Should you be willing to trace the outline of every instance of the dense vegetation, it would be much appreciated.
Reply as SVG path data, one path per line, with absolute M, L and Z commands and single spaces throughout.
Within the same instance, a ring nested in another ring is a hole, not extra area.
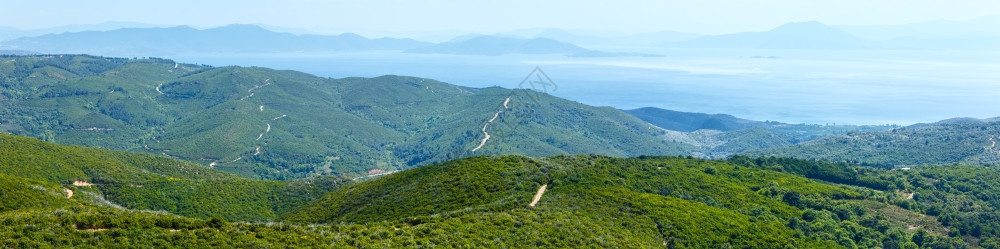
M 797 144 L 818 138 L 835 135 L 841 135 L 849 133 L 886 131 L 898 127 L 894 125 L 881 125 L 875 126 L 790 124 L 773 121 L 756 121 L 737 118 L 727 114 L 710 114 L 682 112 L 649 107 L 630 110 L 626 110 L 627 113 L 666 130 L 662 137 L 666 140 L 693 146 L 689 153 L 694 157 L 721 159 L 732 155 L 768 149 L 779 151 L 784 147 Z
M 130 247 L 202 246 L 207 247 L 554 247 L 713 248 L 999 248 L 1000 229 L 998 169 L 967 166 L 927 166 L 904 170 L 889 170 L 801 159 L 734 157 L 726 161 L 673 157 L 619 158 L 589 155 L 531 158 L 519 156 L 479 156 L 444 162 L 339 187 L 310 203 L 301 200 L 325 190 L 321 179 L 284 182 L 249 180 L 189 163 L 160 157 L 55 145 L 28 138 L 4 135 L 0 182 L 0 245 L 7 247 Z M 168 212 L 134 211 L 150 206 L 177 206 Z M 536 206 L 527 205 L 542 184 L 547 188 Z M 76 180 L 88 180 L 98 184 L 92 187 L 71 185 Z M 277 221 L 290 223 L 250 223 L 230 221 Z M 264 203 L 257 195 L 277 198 Z M 254 213 L 255 217 L 240 216 L 235 213 Z
M 475 226 L 479 230 L 465 240 L 447 239 L 474 245 L 490 245 L 478 240 L 484 235 L 510 247 L 575 245 L 579 243 L 601 247 L 657 247 L 665 243 L 676 248 L 766 248 L 785 247 L 808 248 L 959 248 L 975 245 L 991 248 L 997 241 L 991 226 L 975 226 L 997 221 L 997 211 L 994 207 L 984 208 L 987 200 L 967 193 L 961 197 L 977 208 L 980 215 L 967 214 L 943 198 L 932 204 L 917 204 L 907 193 L 929 191 L 944 198 L 956 198 L 962 193 L 948 193 L 911 185 L 906 176 L 941 173 L 934 167 L 897 171 L 862 168 L 856 166 L 794 159 L 735 157 L 728 162 L 668 157 L 622 159 L 596 156 L 559 156 L 536 159 L 517 157 L 476 157 L 419 168 L 336 190 L 317 201 L 285 216 L 286 220 L 298 223 L 354 224 L 379 221 L 399 228 L 447 226 L 445 230 L 457 236 L 468 235 L 468 227 L 456 221 L 478 222 L 512 218 L 523 222 L 515 223 L 516 232 L 492 221 Z M 548 190 L 537 207 L 526 207 L 537 187 L 547 183 Z M 995 169 L 968 167 L 979 174 L 1000 176 Z M 944 210 L 939 206 L 952 206 L 946 214 L 928 210 Z M 433 241 L 442 235 L 434 234 L 424 240 Z M 559 243 L 550 241 L 553 237 L 562 239 Z M 603 238 L 599 243 L 589 238 Z M 582 230 L 580 222 L 588 223 Z
M 270 179 L 287 179 L 333 174 L 361 176 L 374 172 L 402 169 L 474 155 L 493 154 L 518 154 L 537 156 L 573 153 L 593 153 L 613 156 L 664 155 L 681 155 L 692 148 L 655 137 L 664 133 L 614 108 L 596 108 L 528 90 L 466 88 L 427 79 L 393 76 L 362 78 L 327 79 L 292 71 L 279 71 L 262 68 L 225 67 L 217 68 L 179 63 L 163 59 L 127 59 L 69 55 L 48 56 L 3 56 L 0 66 L 0 131 L 34 137 L 50 142 L 165 155 L 247 176 Z M 496 119 L 486 128 L 492 137 L 480 150 L 473 151 L 485 137 L 482 128 L 496 114 Z
M 80 147 L 61 146 L 29 138 L 0 134 L 0 175 L 6 180 L 30 179 L 31 186 L 40 186 L 62 198 L 54 198 L 61 201 L 67 198 L 69 191 L 75 193 L 71 198 L 96 198 L 102 203 L 133 209 L 165 211 L 176 214 L 199 218 L 223 218 L 228 220 L 251 221 L 272 220 L 298 206 L 308 202 L 338 186 L 340 181 L 329 177 L 312 178 L 290 181 L 253 180 L 186 162 L 151 155 L 135 154 Z M 0 204 L 0 209 L 7 210 L 7 205 L 45 206 L 53 197 L 44 194 L 45 199 L 32 199 L 22 200 L 16 199 L 24 189 L 4 191 L 4 204 Z
M 788 147 L 767 149 L 749 152 L 745 154 L 756 156 L 769 156 L 792 157 L 844 162 L 877 167 L 903 167 L 927 164 L 945 164 L 960 163 L 974 165 L 995 165 L 1000 163 L 1000 130 L 1000 122 L 977 121 L 961 122 L 944 121 L 939 123 L 905 127 L 881 132 L 861 132 L 825 137 Z

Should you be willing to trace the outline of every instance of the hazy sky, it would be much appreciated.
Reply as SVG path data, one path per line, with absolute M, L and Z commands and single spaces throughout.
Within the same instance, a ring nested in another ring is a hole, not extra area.
M 417 31 L 442 31 L 492 33 L 524 28 L 543 27 L 608 30 L 639 32 L 669 30 L 710 34 L 766 30 L 787 22 L 815 20 L 834 25 L 897 24 L 941 19 L 960 20 L 1000 14 L 1000 1 L 996 0 L 670 0 L 654 1 L 632 0 L 560 0 L 552 1 L 518 0 L 487 1 L 483 0 L 377 0 L 363 1 L 319 0 L 241 1 L 187 0 L 145 1 L 125 0 L 50 1 L 46 0 L 0 0 L 0 26 L 33 29 L 73 24 L 90 24 L 117 21 L 208 27 L 234 23 L 254 23 L 319 31 L 327 33 L 352 32 L 374 35 L 381 35 Z

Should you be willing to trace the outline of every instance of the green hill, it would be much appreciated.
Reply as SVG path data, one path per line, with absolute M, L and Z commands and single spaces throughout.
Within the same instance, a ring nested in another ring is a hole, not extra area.
M 257 221 L 271 220 L 299 205 L 305 204 L 322 194 L 338 186 L 339 181 L 329 177 L 284 181 L 253 180 L 186 162 L 150 155 L 128 153 L 72 146 L 61 146 L 29 138 L 0 134 L 0 175 L 7 181 L 30 180 L 25 183 L 42 192 L 53 193 L 62 198 L 43 195 L 41 199 L 29 198 L 23 200 L 13 197 L 5 196 L 4 210 L 8 200 L 18 205 L 47 206 L 51 203 L 64 203 L 69 191 L 75 192 L 71 199 L 87 198 L 96 203 L 141 210 L 155 210 L 193 217 L 202 218 L 220 217 L 228 220 Z M 3 195 L 17 195 L 27 188 L 17 188 L 11 192 L 4 191 Z
M 770 121 L 755 121 L 737 118 L 727 114 L 711 114 L 682 112 L 649 107 L 623 111 L 666 131 L 661 137 L 665 140 L 679 143 L 692 147 L 689 154 L 703 158 L 725 158 L 735 154 L 772 148 L 778 148 L 796 144 L 818 138 L 849 133 L 886 131 L 898 126 L 890 125 L 882 125 L 878 126 L 793 124 Z
M 947 164 L 958 163 L 974 165 L 995 165 L 1000 163 L 1000 148 L 995 144 L 1000 142 L 1000 122 L 947 122 L 917 125 L 881 132 L 863 132 L 825 137 L 792 146 L 752 151 L 745 154 L 755 156 L 773 156 L 802 158 L 844 162 L 881 167 L 907 167 L 926 164 Z
M 711 114 L 684 112 L 662 109 L 651 107 L 645 107 L 624 111 L 629 114 L 665 129 L 677 131 L 688 132 L 705 129 L 710 130 L 728 131 L 767 126 L 765 122 L 742 119 L 726 114 Z
M 727 161 L 672 157 L 619 158 L 591 155 L 530 158 L 521 156 L 479 156 L 438 163 L 321 191 L 322 178 L 287 182 L 249 180 L 185 162 L 153 156 L 58 145 L 10 135 L 0 135 L 0 191 L 0 245 L 7 247 L 351 247 L 533 247 L 556 248 L 586 246 L 606 248 L 732 248 L 994 248 L 1000 235 L 999 204 L 992 194 L 1000 191 L 993 182 L 1000 178 L 999 169 L 967 166 L 919 167 L 908 170 L 886 170 L 796 159 L 735 157 Z M 178 206 L 169 212 L 135 211 L 143 206 Z M 315 196 L 322 191 L 327 193 L 310 203 L 304 196 Z M 72 181 L 87 181 L 94 186 L 74 185 Z M 255 197 L 268 196 L 269 203 Z
M 597 156 L 560 156 L 534 159 L 514 156 L 499 157 L 475 157 L 422 167 L 339 189 L 314 202 L 284 216 L 284 220 L 296 223 L 357 224 L 389 224 L 399 234 L 409 235 L 412 230 L 442 229 L 438 232 L 419 235 L 421 242 L 509 247 L 560 247 L 585 244 L 600 247 L 659 247 L 665 245 L 676 248 L 772 248 L 781 247 L 814 248 L 861 247 L 908 248 L 919 244 L 925 247 L 963 245 L 963 239 L 949 237 L 948 229 L 936 219 L 921 212 L 926 206 L 896 194 L 928 187 L 907 185 L 906 179 L 921 179 L 921 175 L 879 170 L 867 172 L 844 164 L 828 164 L 790 159 L 784 161 L 744 159 L 727 162 L 667 157 L 622 159 Z M 535 207 L 529 205 L 537 189 L 544 185 L 546 190 Z M 973 195 L 950 195 L 977 203 L 987 203 Z M 837 180 L 845 185 L 826 183 L 820 179 Z M 965 222 L 972 222 L 976 215 L 963 215 Z M 411 245 L 388 239 L 393 246 Z M 984 235 L 966 237 L 967 241 L 976 241 Z M 929 193 L 945 194 L 941 190 L 923 189 Z M 881 180 L 885 175 L 900 182 Z M 984 172 L 995 175 L 995 170 L 979 169 Z M 925 174 L 937 174 L 937 167 Z M 794 174 L 816 177 L 811 180 Z
M 684 154 L 693 147 L 656 138 L 664 132 L 616 109 L 593 107 L 532 91 L 494 88 L 478 89 L 462 87 L 427 79 L 396 76 L 332 79 L 295 72 L 252 67 L 212 67 L 184 64 L 162 59 L 124 59 L 74 55 L 46 56 L 6 56 L 0 66 L 0 131 L 39 138 L 45 141 L 169 156 L 243 175 L 269 179 L 287 179 L 329 174 L 363 176 L 371 172 L 399 170 L 467 156 L 511 153 L 532 156 L 591 153 L 614 156 L 669 155 Z

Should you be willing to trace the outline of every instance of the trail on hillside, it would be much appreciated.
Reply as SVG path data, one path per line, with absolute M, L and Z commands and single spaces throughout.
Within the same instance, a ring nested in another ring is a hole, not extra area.
M 251 97 L 255 96 L 255 90 L 271 85 L 271 79 L 269 78 L 264 80 L 264 83 L 260 85 L 255 85 L 246 91 L 250 94 L 243 97 L 239 100 L 245 100 Z M 214 167 L 223 164 L 236 162 L 244 158 L 241 156 L 231 161 L 216 161 L 212 162 L 207 166 Z M 255 141 L 260 141 L 264 135 L 270 132 L 272 127 L 271 127 L 270 123 L 265 123 L 266 127 L 264 131 L 259 134 Z M 254 156 L 262 154 L 261 148 L 266 145 L 266 141 L 263 145 L 256 145 L 252 152 Z M 180 157 L 167 154 L 168 150 L 162 150 L 161 155 L 172 158 L 177 159 Z M 160 94 L 166 94 L 160 89 L 164 84 L 159 84 L 155 89 Z M 272 121 L 287 117 L 284 113 L 279 116 L 271 119 Z M 153 151 L 155 149 L 150 148 L 147 144 L 143 144 L 143 147 L 148 150 Z M 258 110 L 262 112 L 264 111 L 264 105 L 259 105 Z M 154 137 L 157 143 L 161 142 Z
M 264 84 L 260 85 L 256 85 L 246 91 L 250 94 L 240 99 L 241 101 L 249 98 L 255 96 L 254 90 L 270 85 L 271 85 L 271 79 L 269 78 L 264 81 Z M 265 131 L 261 132 L 255 140 L 256 141 L 260 141 L 264 135 L 270 132 L 272 128 L 270 123 L 265 123 L 266 125 Z M 218 165 L 228 163 L 234 163 L 244 158 L 241 156 L 234 160 L 227 162 L 213 162 L 208 165 L 211 167 Z M 256 145 L 253 151 L 252 156 L 261 155 L 261 148 L 267 144 L 266 142 L 262 145 Z M 271 119 L 273 121 L 282 118 L 287 117 L 287 115 L 283 114 L 282 115 Z M 264 112 L 264 105 L 259 105 L 259 111 Z
M 990 137 L 990 142 L 994 142 L 992 143 L 994 144 L 990 145 L 990 150 L 995 149 L 997 147 L 997 143 L 996 139 L 993 138 L 995 137 Z M 997 150 L 997 155 L 1000 155 L 1000 150 Z
M 508 104 L 510 100 L 510 97 L 507 97 L 503 103 L 504 108 L 496 112 L 493 117 L 486 122 L 481 130 L 484 135 L 483 139 L 477 147 L 472 150 L 474 152 L 482 148 L 485 144 L 491 137 L 491 136 L 487 131 L 488 126 L 493 122 L 499 117 L 499 114 L 508 109 Z
M 271 129 L 271 125 L 268 123 L 266 123 L 267 127 L 265 131 L 262 134 L 261 132 L 257 139 L 255 140 L 260 140 L 263 136 L 264 134 L 269 133 Z
M 67 198 L 72 198 L 74 194 L 74 192 L 73 191 L 69 189 L 65 189 L 65 190 L 67 194 Z
M 78 181 L 75 181 L 71 184 L 74 186 L 89 187 L 94 185 L 94 184 L 84 181 L 76 180 Z
M 537 192 L 534 196 L 532 201 L 529 205 L 530 207 L 534 207 L 538 203 L 545 192 L 547 187 L 547 184 L 544 184 L 539 188 Z
M 239 100 L 244 100 L 246 99 L 254 96 L 254 94 L 253 90 L 254 90 L 270 85 L 270 78 L 269 78 L 267 79 L 266 79 L 264 84 L 262 85 L 257 85 L 249 89 L 248 88 L 248 93 L 250 93 L 250 95 L 244 97 Z
M 399 171 L 397 170 L 392 170 L 394 171 L 382 172 L 384 173 L 371 174 L 363 176 L 355 177 L 351 179 L 354 181 L 356 181 L 360 179 L 372 177 L 382 176 L 395 173 Z

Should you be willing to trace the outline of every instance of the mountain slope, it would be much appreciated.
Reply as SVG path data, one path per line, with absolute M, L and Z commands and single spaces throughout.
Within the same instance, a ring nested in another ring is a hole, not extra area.
M 871 191 L 860 188 L 824 184 L 788 174 L 759 169 L 771 164 L 748 164 L 744 167 L 716 161 L 675 158 L 642 158 L 622 159 L 593 156 L 561 156 L 534 159 L 512 156 L 500 157 L 473 157 L 419 168 L 336 190 L 313 203 L 285 216 L 285 220 L 300 223 L 319 222 L 337 224 L 379 221 L 402 231 L 424 227 L 448 227 L 448 233 L 431 233 L 430 239 L 436 241 L 453 236 L 467 237 L 457 242 L 479 244 L 480 236 L 502 238 L 492 243 L 513 247 L 532 245 L 550 247 L 580 243 L 588 243 L 606 247 L 655 247 L 665 245 L 676 247 L 712 248 L 731 246 L 757 248 L 772 248 L 792 244 L 808 248 L 871 247 L 910 242 L 879 239 L 879 233 L 899 233 L 897 238 L 907 238 L 913 233 L 895 229 L 916 225 L 927 228 L 923 233 L 952 244 L 941 236 L 945 229 L 937 221 L 897 207 L 867 200 L 867 195 L 854 191 Z M 827 175 L 795 169 L 813 169 L 820 164 L 807 161 L 782 161 L 791 172 L 821 176 Z M 859 170 L 843 165 L 826 165 L 831 172 L 841 167 L 848 178 L 858 179 Z M 856 223 L 889 219 L 884 228 L 863 228 Z M 529 205 L 533 194 L 539 196 L 537 204 Z M 868 173 L 860 178 L 879 180 Z M 841 232 L 846 236 L 839 239 L 831 235 Z M 895 217 L 890 219 L 875 213 L 886 213 Z M 815 229 L 807 232 L 797 223 Z M 462 222 L 477 224 L 467 228 Z M 599 242 L 587 238 L 603 237 Z M 890 185 L 883 183 L 880 188 L 885 189 Z
M 110 193 L 99 184 L 90 188 L 45 180 L 48 174 L 23 177 L 8 174 L 26 174 L 5 163 L 0 174 L 0 239 L 0 243 L 12 247 L 150 247 L 178 245 L 205 247 L 421 247 L 436 246 L 564 248 L 584 244 L 608 248 L 622 247 L 639 248 L 661 247 L 712 248 L 726 247 L 769 248 L 789 246 L 809 248 L 967 247 L 996 245 L 996 233 L 996 200 L 983 193 L 995 192 L 995 185 L 973 183 L 994 180 L 1000 175 L 996 169 L 977 167 L 931 167 L 902 171 L 879 170 L 839 164 L 790 159 L 739 157 L 728 162 L 669 157 L 619 158 L 580 155 L 531 158 L 516 156 L 478 156 L 431 165 L 341 187 L 282 217 L 296 224 L 227 222 L 223 219 L 192 219 L 165 213 L 122 209 L 101 198 Z M 91 165 L 84 160 L 61 161 L 62 157 L 104 156 L 108 151 L 54 145 L 27 138 L 3 135 L 0 140 L 14 146 L 1 147 L 18 153 L 1 156 L 45 168 L 67 163 L 69 169 L 89 170 L 115 167 L 115 160 L 109 166 Z M 181 177 L 198 166 L 158 157 L 171 164 L 139 163 L 135 166 Z M 107 181 L 135 184 L 133 170 L 124 166 L 103 178 Z M 226 203 L 209 197 L 197 204 L 203 209 Z M 251 188 L 212 189 L 218 193 L 257 192 Z M 229 206 L 212 214 L 243 211 L 243 207 Z M 162 201 L 151 195 L 140 199 L 157 202 Z M 160 189 L 157 194 L 167 194 L 175 190 Z M 217 182 L 228 182 L 221 172 Z M 298 202 L 278 199 L 280 203 L 291 204 Z M 187 186 L 193 181 L 177 178 Z M 823 180 L 818 182 L 793 173 Z M 158 188 L 154 183 L 139 188 Z M 156 156 L 130 155 L 141 159 Z
M 242 53 L 347 51 L 370 50 L 402 50 L 427 45 L 427 43 L 406 39 L 396 39 L 390 38 L 370 39 L 348 33 L 335 36 L 305 35 L 296 35 L 271 31 L 252 25 L 230 25 L 222 27 L 200 30 L 185 26 L 162 28 L 129 28 L 104 31 L 89 31 L 43 35 L 35 37 L 24 37 L 0 43 L 0 49 L 10 49 L 29 50 L 52 54 L 58 53 L 69 54 L 91 54 L 128 57 L 143 56 L 163 56 L 188 53 Z
M 900 167 L 927 164 L 950 164 L 954 163 L 975 164 L 1000 164 L 1000 147 L 995 146 L 1000 140 L 1000 122 L 992 122 L 968 120 L 948 120 L 939 123 L 910 126 L 883 132 L 852 133 L 821 138 L 788 147 L 767 149 L 748 152 L 747 155 L 767 155 L 803 158 L 855 163 L 883 167 Z
M 734 189 L 731 180 L 706 176 L 702 167 L 711 165 L 685 166 L 674 160 L 627 160 L 596 157 L 575 156 L 549 158 L 536 160 L 519 157 L 471 158 L 424 167 L 409 172 L 392 175 L 330 193 L 322 199 L 285 217 L 289 220 L 299 222 L 358 222 L 364 220 L 380 220 L 402 222 L 408 226 L 418 226 L 457 220 L 474 220 L 512 216 L 513 220 L 525 219 L 521 228 L 540 238 L 563 237 L 573 241 L 594 236 L 611 238 L 606 246 L 633 240 L 633 246 L 646 247 L 664 243 L 697 247 L 725 244 L 764 247 L 793 240 L 790 231 L 779 223 L 763 221 L 745 223 L 747 217 L 731 211 L 726 207 L 764 205 L 773 208 L 773 214 L 779 217 L 796 214 L 795 208 L 763 196 L 753 194 L 732 199 L 711 196 L 740 190 Z M 541 185 L 547 186 L 536 207 L 528 207 L 532 196 Z M 682 199 L 674 196 L 698 196 L 714 204 Z M 849 193 L 834 189 L 817 190 L 819 194 Z M 487 232 L 504 223 L 488 223 L 483 228 Z M 577 232 L 581 221 L 590 223 L 584 233 Z M 817 246 L 823 243 L 806 239 L 797 242 Z M 731 231 L 735 237 L 727 237 L 711 231 Z M 738 231 L 750 232 L 744 226 L 756 226 L 758 235 Z M 703 184 L 676 184 L 698 178 Z M 541 227 L 537 223 L 554 222 L 555 226 Z M 795 180 L 789 186 L 808 183 Z
M 46 192 L 55 193 L 58 201 L 53 201 L 53 196 L 45 195 L 38 199 L 32 199 L 28 206 L 52 206 L 66 199 L 82 200 L 91 199 L 95 202 L 135 209 L 167 211 L 176 214 L 200 218 L 220 217 L 230 220 L 259 221 L 273 219 L 294 207 L 305 203 L 337 186 L 337 180 L 330 178 L 318 178 L 284 182 L 252 180 L 185 162 L 161 157 L 80 147 L 62 146 L 18 136 L 0 134 L 0 175 L 6 180 L 28 179 L 41 182 L 31 184 L 43 186 Z M 23 189 L 11 192 L 5 190 L 4 195 L 16 194 Z M 4 200 L 16 201 L 19 199 L 8 196 Z
M 561 154 L 591 153 L 615 156 L 678 155 L 690 150 L 689 146 L 662 140 L 656 137 L 664 133 L 616 109 L 592 107 L 529 90 L 467 88 L 427 79 L 395 76 L 329 79 L 292 71 L 279 71 L 263 68 L 226 67 L 216 68 L 186 64 L 160 59 L 133 60 L 84 56 L 35 56 L 31 57 L 9 57 L 0 63 L 0 96 L 10 101 L 0 102 L 0 130 L 54 142 L 165 155 L 248 176 L 273 179 L 285 179 L 328 174 L 366 175 L 370 172 L 398 170 L 473 155 L 510 153 L 537 156 Z
M 662 109 L 651 107 L 646 107 L 630 110 L 625 110 L 625 112 L 636 117 L 662 128 L 670 130 L 685 132 L 690 132 L 702 129 L 725 131 L 736 130 L 764 126 L 763 122 L 747 120 L 734 117 L 730 115 L 722 114 L 710 114 L 683 112 Z
M 789 124 L 772 121 L 755 121 L 737 118 L 730 115 L 695 113 L 666 110 L 653 107 L 647 107 L 631 110 L 626 110 L 627 113 L 665 130 L 661 137 L 665 140 L 689 145 L 695 147 L 690 151 L 692 155 L 704 158 L 725 158 L 735 154 L 763 149 L 783 147 L 826 136 L 844 134 L 850 132 L 885 131 L 897 126 L 814 125 L 800 124 Z

